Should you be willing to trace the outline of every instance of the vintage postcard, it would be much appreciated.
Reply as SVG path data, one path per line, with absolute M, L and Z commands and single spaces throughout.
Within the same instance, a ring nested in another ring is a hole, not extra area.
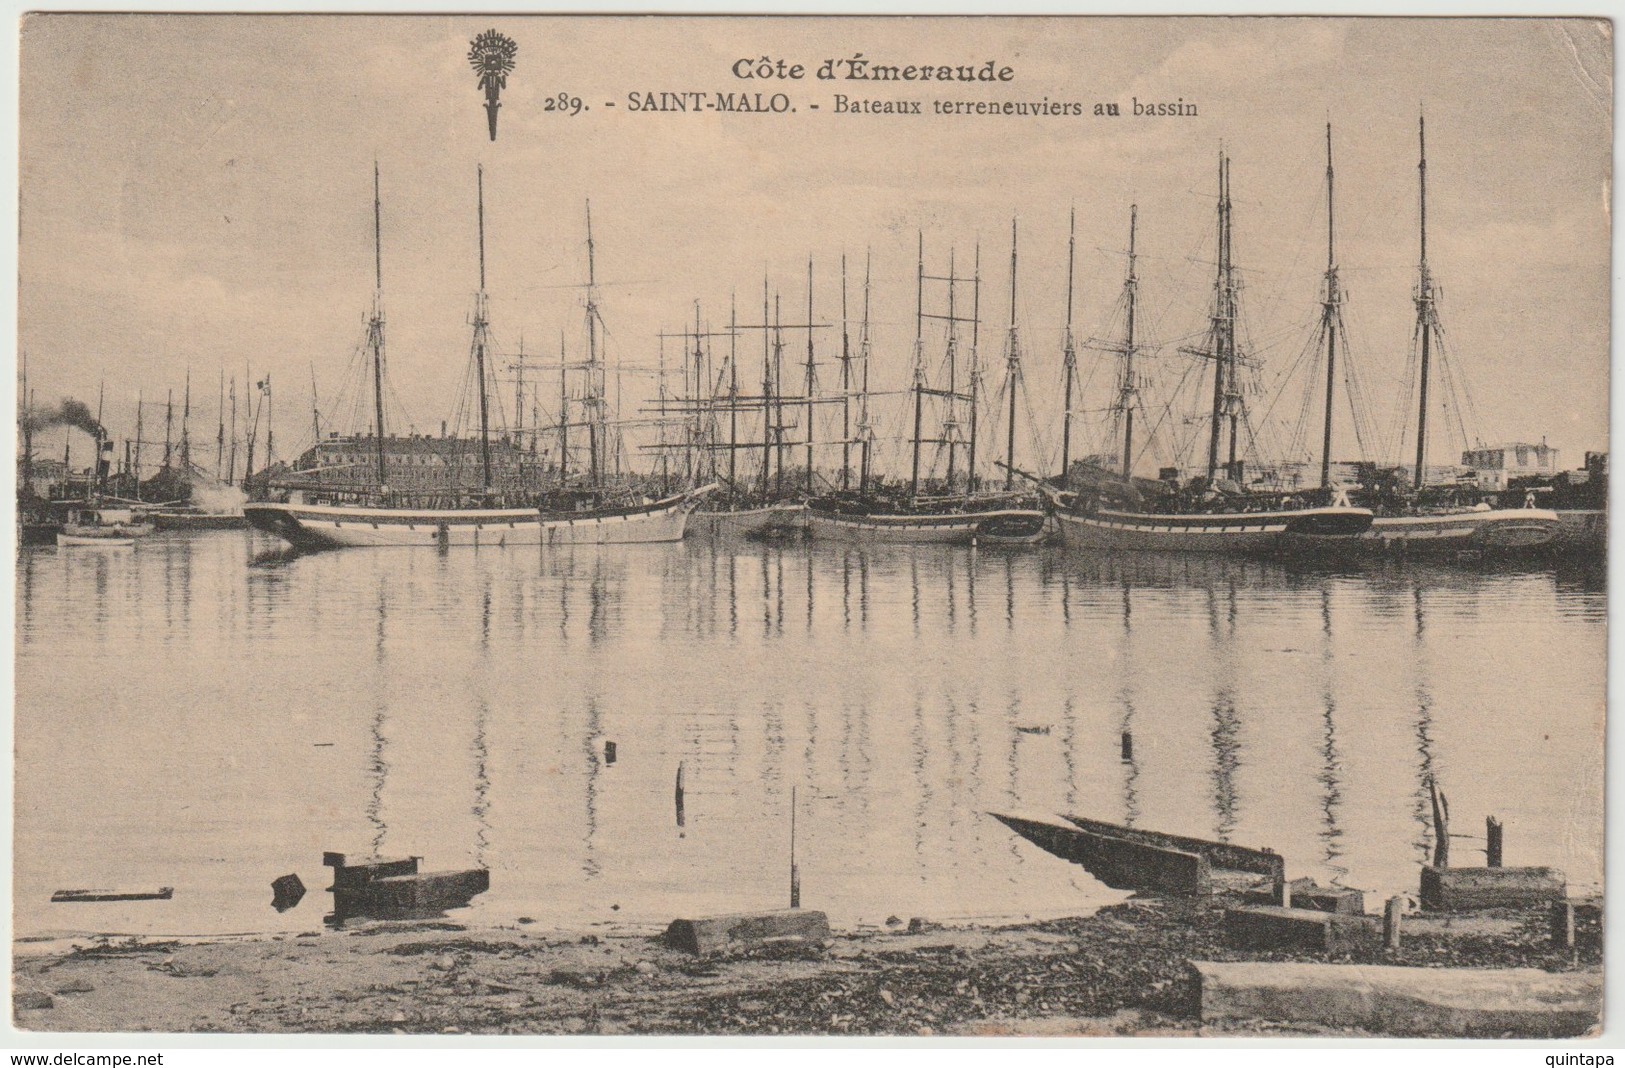
M 540 1035 L 1565 1037 L 1601 1034 L 1613 43 L 1605 19 L 38 14 L 20 18 L 12 1026 L 19 1045 L 82 1032 Z

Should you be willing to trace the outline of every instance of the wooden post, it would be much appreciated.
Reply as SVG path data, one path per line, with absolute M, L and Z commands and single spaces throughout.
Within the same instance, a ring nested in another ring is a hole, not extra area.
M 1503 826 L 1499 820 L 1493 816 L 1488 816 L 1486 820 L 1486 862 L 1488 868 L 1502 868 L 1503 856 Z
M 1125 763 L 1129 763 L 1133 761 L 1133 741 L 1131 732 L 1123 731 L 1121 734 L 1121 761 Z
M 1275 888 L 1277 902 L 1282 908 L 1292 908 L 1292 883 L 1285 877 L 1284 868 L 1282 874 L 1276 883 Z
M 797 910 L 800 906 L 800 895 L 799 872 L 796 860 L 796 816 L 797 788 L 792 785 L 791 810 L 790 858 L 790 908 Z
M 1386 902 L 1383 921 L 1383 945 L 1387 951 L 1398 951 L 1401 945 L 1401 929 L 1404 898 L 1396 895 Z
M 1552 903 L 1550 915 L 1552 942 L 1555 948 L 1570 949 L 1574 948 L 1575 936 L 1574 907 L 1571 901 L 1557 901 Z
M 1430 775 L 1428 783 L 1431 800 L 1435 837 L 1433 868 L 1449 868 L 1449 820 L 1448 799 L 1438 788 L 1436 781 Z
M 675 804 L 676 824 L 680 829 L 685 826 L 684 800 L 684 764 L 680 760 L 676 775 L 675 790 Z

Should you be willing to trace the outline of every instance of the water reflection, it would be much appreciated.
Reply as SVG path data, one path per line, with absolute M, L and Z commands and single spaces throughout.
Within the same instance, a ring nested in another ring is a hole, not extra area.
M 787 797 L 798 787 L 808 830 L 801 859 L 805 903 L 847 918 L 1068 909 L 1098 889 L 1067 866 L 1045 864 L 981 814 L 1009 809 L 1077 814 L 1285 849 L 1295 870 L 1369 890 L 1410 888 L 1432 845 L 1425 782 L 1448 760 L 1458 776 L 1529 783 L 1519 818 L 1520 861 L 1565 867 L 1576 885 L 1600 878 L 1601 805 L 1542 769 L 1591 765 L 1600 733 L 1606 600 L 1597 574 L 1403 567 L 1356 571 L 1184 557 L 750 543 L 546 551 L 271 554 L 261 540 L 224 537 L 145 544 L 121 556 L 24 552 L 18 564 L 17 819 L 18 930 L 48 925 L 24 891 L 57 875 L 55 856 L 88 857 L 119 882 L 148 842 L 111 814 L 153 796 L 177 811 L 208 811 L 221 839 L 201 844 L 188 824 L 149 820 L 161 848 L 191 867 L 166 878 L 200 885 L 229 877 L 202 858 L 226 855 L 263 913 L 263 870 L 284 866 L 297 827 L 305 850 L 355 843 L 491 867 L 495 886 L 475 908 L 564 919 L 621 904 L 621 918 L 669 918 L 673 907 L 727 911 L 782 903 Z M 239 891 L 223 884 L 198 922 L 245 928 L 262 920 L 232 912 Z M 1529 665 L 1522 691 L 1488 685 L 1472 663 Z M 686 837 L 672 834 L 672 776 L 686 767 Z M 64 653 L 119 674 L 120 700 L 107 707 L 104 670 L 61 670 Z M 232 737 L 254 747 L 255 760 L 232 761 Z M 1532 707 L 1530 688 L 1568 699 Z M 1478 744 L 1487 721 L 1502 733 L 1498 745 Z M 606 739 L 619 743 L 614 767 L 601 756 Z M 106 738 L 129 750 L 109 760 Z

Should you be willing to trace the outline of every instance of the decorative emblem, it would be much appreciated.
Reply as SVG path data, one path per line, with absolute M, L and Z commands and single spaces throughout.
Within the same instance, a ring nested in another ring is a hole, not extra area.
M 513 71 L 517 45 L 515 41 L 493 29 L 483 32 L 473 39 L 468 56 L 472 68 L 479 76 L 479 87 L 485 92 L 490 140 L 495 141 L 500 91 L 505 88 L 507 76 Z

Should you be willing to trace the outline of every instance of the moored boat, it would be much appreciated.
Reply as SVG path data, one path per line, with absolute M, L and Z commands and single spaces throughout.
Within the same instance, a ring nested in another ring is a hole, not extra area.
M 658 501 L 568 512 L 534 508 L 477 508 L 423 509 L 355 505 L 254 502 L 244 507 L 250 525 L 277 536 L 300 548 L 411 546 L 448 547 L 452 546 L 597 545 L 671 542 L 682 540 L 689 516 L 713 486 L 706 486 Z
M 982 508 L 948 507 L 935 511 L 924 501 L 914 509 L 878 509 L 872 502 L 826 498 L 810 502 L 805 516 L 810 535 L 816 539 L 877 544 L 1035 544 L 1047 535 L 1046 515 L 1036 508 L 995 506 Z
M 1272 553 L 1322 546 L 1325 541 L 1346 541 L 1369 530 L 1374 519 L 1371 510 L 1341 505 L 1318 507 L 1188 513 L 1157 513 L 1098 508 L 1092 511 L 1074 511 L 1058 508 L 1055 514 L 1062 543 L 1073 548 L 1163 552 Z
M 1384 552 L 1410 554 L 1519 551 L 1543 547 L 1558 537 L 1563 523 L 1555 511 L 1538 508 L 1497 509 L 1486 506 L 1412 515 L 1381 515 L 1374 519 L 1369 530 L 1359 537 L 1363 545 L 1380 548 Z
M 715 538 L 758 538 L 800 533 L 806 526 L 806 506 L 799 502 L 777 501 L 758 505 L 700 507 L 690 515 L 687 529 L 691 534 Z M 716 506 L 724 502 L 707 502 Z
M 134 538 L 152 533 L 152 524 L 137 520 L 130 509 L 114 508 L 83 507 L 70 510 L 54 539 L 59 547 L 128 547 L 133 545 Z

